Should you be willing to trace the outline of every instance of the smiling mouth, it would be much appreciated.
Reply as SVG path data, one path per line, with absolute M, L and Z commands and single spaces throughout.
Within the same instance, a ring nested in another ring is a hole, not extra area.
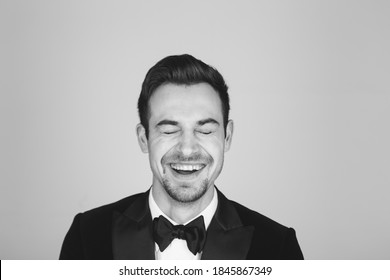
M 178 174 L 183 175 L 190 175 L 195 174 L 201 171 L 207 165 L 203 164 L 185 164 L 175 163 L 171 163 L 170 166 L 173 171 Z

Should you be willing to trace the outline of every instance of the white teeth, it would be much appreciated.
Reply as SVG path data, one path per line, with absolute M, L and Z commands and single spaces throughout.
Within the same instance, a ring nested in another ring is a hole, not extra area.
M 171 164 L 171 167 L 176 170 L 187 171 L 195 171 L 199 170 L 204 166 L 199 164 L 194 165 L 186 164 Z

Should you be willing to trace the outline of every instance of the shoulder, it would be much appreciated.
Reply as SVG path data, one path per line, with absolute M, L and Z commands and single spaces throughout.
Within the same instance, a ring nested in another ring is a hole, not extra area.
M 223 193 L 218 190 L 219 198 L 219 203 L 221 211 L 223 211 L 224 215 L 229 215 L 229 220 L 238 218 L 240 222 L 243 226 L 253 226 L 257 229 L 260 229 L 264 231 L 275 232 L 282 232 L 288 229 L 287 227 L 262 214 L 259 213 L 235 201 L 229 199 L 225 197 Z
M 80 213 L 76 215 L 65 237 L 61 250 L 60 259 L 113 259 L 111 246 L 112 234 L 112 229 L 113 217 L 116 213 L 123 214 L 138 201 L 142 203 L 147 197 L 148 192 L 145 192 L 127 197 L 113 203 L 108 204 Z
M 101 223 L 107 222 L 108 218 L 111 221 L 113 213 L 124 213 L 130 206 L 134 204 L 138 199 L 147 198 L 148 192 L 140 193 L 129 196 L 119 200 L 115 202 L 100 206 L 78 214 L 78 215 L 83 223 L 92 223 L 96 222 Z
M 248 259 L 303 259 L 303 255 L 297 240 L 295 230 L 292 228 L 281 224 L 266 216 L 248 208 L 234 201 L 226 199 L 231 208 L 234 208 L 241 222 L 242 226 L 247 227 L 253 227 L 252 243 L 250 251 L 248 253 Z
M 266 216 L 246 207 L 241 204 L 231 200 L 228 200 L 237 212 L 244 226 L 253 226 L 256 228 L 260 228 L 267 231 L 272 232 L 283 232 L 289 228 L 285 226 Z
M 114 202 L 97 207 L 86 211 L 82 214 L 94 216 L 92 215 L 98 215 L 103 214 L 108 212 L 111 213 L 114 211 L 120 212 L 124 212 L 129 206 L 133 204 L 133 202 L 142 197 L 143 196 L 147 196 L 148 191 L 144 193 L 140 193 L 136 194 L 126 197 Z

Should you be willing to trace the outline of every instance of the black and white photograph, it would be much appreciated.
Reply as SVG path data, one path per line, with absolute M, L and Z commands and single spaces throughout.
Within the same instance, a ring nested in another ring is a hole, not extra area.
M 0 7 L 0 260 L 390 260 L 390 2 L 377 0 L 281 1 L 250 0 L 236 1 L 156 1 L 94 1 L 2 0 Z

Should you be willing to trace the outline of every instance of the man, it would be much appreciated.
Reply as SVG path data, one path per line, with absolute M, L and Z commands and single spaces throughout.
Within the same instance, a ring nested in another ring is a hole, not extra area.
M 152 186 L 147 192 L 131 196 L 117 202 L 76 215 L 70 229 L 65 238 L 59 259 L 304 259 L 293 229 L 285 227 L 264 216 L 227 199 L 213 184 L 223 168 L 224 153 L 230 149 L 233 132 L 233 122 L 229 118 L 229 97 L 225 81 L 218 71 L 190 55 L 167 56 L 150 69 L 145 78 L 138 102 L 138 106 L 141 123 L 136 128 L 139 144 L 143 152 L 148 154 L 153 177 Z

